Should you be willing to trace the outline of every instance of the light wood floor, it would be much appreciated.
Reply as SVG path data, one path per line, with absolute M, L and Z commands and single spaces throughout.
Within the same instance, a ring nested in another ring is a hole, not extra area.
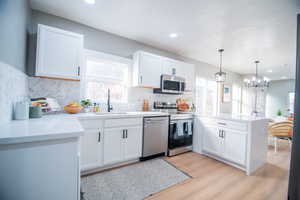
M 287 195 L 290 154 L 290 148 L 287 141 L 280 141 L 279 145 L 279 149 L 276 154 L 271 146 L 269 149 L 268 156 L 268 163 L 254 174 L 250 176 L 246 176 L 244 172 L 212 159 L 205 156 L 194 153 L 188 153 L 165 159 L 181 170 L 193 177 L 193 178 L 169 188 L 146 199 L 149 200 L 285 200 Z

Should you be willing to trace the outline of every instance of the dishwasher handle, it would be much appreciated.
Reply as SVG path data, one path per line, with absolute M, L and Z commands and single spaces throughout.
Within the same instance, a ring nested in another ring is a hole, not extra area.
M 158 122 L 163 123 L 164 122 L 168 122 L 168 118 L 149 118 L 144 120 L 146 124 L 147 123 L 153 123 Z

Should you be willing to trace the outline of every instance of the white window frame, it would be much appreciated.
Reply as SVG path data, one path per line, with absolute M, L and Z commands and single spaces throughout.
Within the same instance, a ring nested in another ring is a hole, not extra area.
M 86 66 L 88 58 L 91 57 L 100 59 L 109 60 L 113 62 L 117 62 L 125 64 L 129 65 L 128 66 L 128 87 L 132 86 L 132 66 L 133 62 L 132 59 L 122 57 L 114 55 L 96 51 L 87 49 L 84 49 L 83 54 L 83 65 L 81 71 L 80 91 L 80 95 L 81 99 L 86 99 L 87 86 L 86 75 L 86 70 L 87 66 Z M 128 98 L 127 96 L 127 100 L 128 102 Z

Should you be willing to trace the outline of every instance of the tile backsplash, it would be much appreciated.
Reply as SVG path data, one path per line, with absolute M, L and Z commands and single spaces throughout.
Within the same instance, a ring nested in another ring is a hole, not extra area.
M 0 124 L 3 123 L 9 122 L 13 117 L 13 106 L 15 102 L 22 100 L 28 96 L 28 82 L 27 75 L 22 72 L 19 70 L 9 65 L 0 62 Z
M 49 97 L 57 99 L 58 103 L 62 106 L 64 106 L 73 101 L 80 101 L 81 96 L 80 95 L 80 82 L 67 81 L 61 80 L 45 79 L 43 78 L 29 77 L 29 94 L 30 98 L 45 97 Z M 153 94 L 152 89 L 142 88 L 129 88 L 128 93 L 128 104 L 113 104 L 114 110 L 119 112 L 128 111 L 138 111 L 142 110 L 143 100 L 148 99 L 150 103 L 150 108 L 154 107 L 153 106 L 153 102 L 156 101 L 175 102 L 177 98 L 181 97 L 189 99 L 193 99 L 192 95 L 184 94 L 186 95 L 173 95 Z M 101 108 L 105 110 L 106 105 L 105 104 L 100 104 Z
M 57 80 L 41 78 L 33 77 L 29 77 L 29 94 L 30 98 L 46 97 L 53 98 L 57 99 L 58 103 L 62 106 L 64 106 L 71 102 L 80 100 L 80 82 L 71 81 Z

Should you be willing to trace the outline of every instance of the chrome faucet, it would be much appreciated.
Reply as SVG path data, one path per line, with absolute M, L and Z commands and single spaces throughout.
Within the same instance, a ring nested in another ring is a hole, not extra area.
M 108 89 L 107 103 L 107 111 L 110 112 L 114 109 L 113 108 L 110 102 L 110 89 Z

